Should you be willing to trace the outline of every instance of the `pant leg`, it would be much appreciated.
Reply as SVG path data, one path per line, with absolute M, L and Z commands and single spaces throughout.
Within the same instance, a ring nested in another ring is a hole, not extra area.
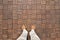
M 27 40 L 28 31 L 27 33 L 26 29 L 23 29 L 23 31 L 21 35 L 16 39 L 19 40 Z
M 40 40 L 40 39 L 33 29 L 32 29 L 29 34 L 30 34 L 31 40 Z

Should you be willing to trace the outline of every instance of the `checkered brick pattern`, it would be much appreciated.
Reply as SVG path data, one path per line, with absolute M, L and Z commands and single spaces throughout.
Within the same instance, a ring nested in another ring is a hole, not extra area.
M 32 24 L 36 25 L 36 32 L 38 36 L 39 36 L 41 40 L 60 40 L 60 0 L 0 0 L 0 40 L 16 40 L 22 32 L 22 29 L 21 28 L 24 23 L 25 25 L 26 26 L 28 31 L 30 31 L 31 25 L 34 25 Z M 28 39 L 29 40 L 30 40 L 29 36 Z

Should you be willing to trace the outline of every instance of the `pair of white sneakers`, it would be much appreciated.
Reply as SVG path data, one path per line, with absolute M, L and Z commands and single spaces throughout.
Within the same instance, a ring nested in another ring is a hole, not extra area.
M 32 30 L 31 28 L 31 32 L 30 30 L 29 34 L 31 38 L 31 40 L 40 40 L 40 39 L 33 28 Z M 21 35 L 16 39 L 18 40 L 27 40 L 28 31 L 25 29 L 23 29 L 23 31 Z

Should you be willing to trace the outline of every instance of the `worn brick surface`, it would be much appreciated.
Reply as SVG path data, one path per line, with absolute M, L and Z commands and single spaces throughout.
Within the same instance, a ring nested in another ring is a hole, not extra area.
M 0 0 L 0 40 L 16 40 L 22 32 L 22 29 L 21 28 L 24 23 L 25 25 L 26 26 L 28 31 L 30 31 L 31 25 L 33 25 L 33 23 L 36 27 L 36 32 L 38 36 L 39 36 L 41 40 L 60 40 L 60 0 Z M 28 35 L 28 40 L 30 40 L 29 36 Z

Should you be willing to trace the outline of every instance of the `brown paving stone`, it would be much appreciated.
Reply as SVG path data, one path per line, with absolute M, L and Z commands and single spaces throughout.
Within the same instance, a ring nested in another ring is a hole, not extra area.
M 3 9 L 3 5 L 0 5 L 0 9 Z
M 3 4 L 8 4 L 8 0 L 3 0 Z
M 3 0 L 0 0 L 0 4 L 4 3 L 3 2 Z
M 0 39 L 0 40 L 4 40 L 2 39 Z

